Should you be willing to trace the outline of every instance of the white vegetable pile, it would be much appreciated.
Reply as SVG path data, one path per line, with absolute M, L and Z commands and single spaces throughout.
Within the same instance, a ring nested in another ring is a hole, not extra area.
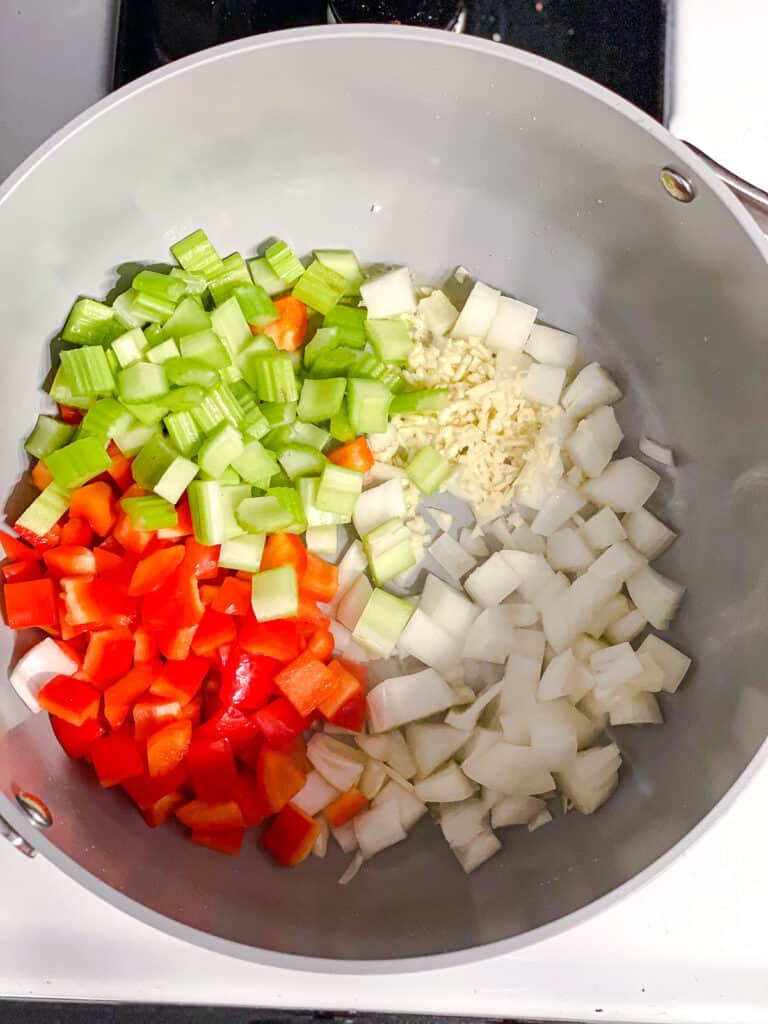
M 432 293 L 419 310 L 429 327 L 512 360 L 523 400 L 549 412 L 537 419 L 538 429 L 557 441 L 555 471 L 552 458 L 528 462 L 526 485 L 515 506 L 491 523 L 476 506 L 478 526 L 461 530 L 459 541 L 444 531 L 428 549 L 452 583 L 429 573 L 410 617 L 386 650 L 355 628 L 372 594 L 360 541 L 352 542 L 340 564 L 340 588 L 331 608 L 338 653 L 371 660 L 367 735 L 353 736 L 329 726 L 311 738 L 307 753 L 315 769 L 295 802 L 310 814 L 318 814 L 339 792 L 356 785 L 371 802 L 371 808 L 332 833 L 343 849 L 356 855 L 341 881 L 348 882 L 367 858 L 400 841 L 428 810 L 465 872 L 471 872 L 502 848 L 495 829 L 525 825 L 530 832 L 552 820 L 549 803 L 591 815 L 617 786 L 622 758 L 618 746 L 605 735 L 606 727 L 662 723 L 657 694 L 676 692 L 692 661 L 662 638 L 646 630 L 668 628 L 685 590 L 649 564 L 670 546 L 677 535 L 645 507 L 661 480 L 654 470 L 632 457 L 614 457 L 624 436 L 611 406 L 622 396 L 612 378 L 595 362 L 574 373 L 576 337 L 535 323 L 536 310 L 477 283 L 460 316 L 441 292 Z M 403 511 L 398 479 L 386 481 L 386 467 L 379 465 L 354 514 L 360 535 Z M 675 465 L 670 450 L 643 438 L 642 452 L 666 466 Z M 436 521 L 451 527 L 451 515 L 435 513 Z M 315 852 L 325 852 L 326 834 Z

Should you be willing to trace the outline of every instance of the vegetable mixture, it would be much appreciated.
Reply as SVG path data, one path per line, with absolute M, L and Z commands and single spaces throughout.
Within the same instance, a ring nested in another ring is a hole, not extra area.
M 256 259 L 220 255 L 200 229 L 171 247 L 178 264 L 166 274 L 144 269 L 111 305 L 85 298 L 75 302 L 60 337 L 65 342 L 50 390 L 60 415 L 41 415 L 26 442 L 38 495 L 1 539 L 7 625 L 46 632 L 14 666 L 10 682 L 32 712 L 47 711 L 57 739 L 69 757 L 89 761 L 102 788 L 120 786 L 151 828 L 175 817 L 198 844 L 228 854 L 239 854 L 247 830 L 261 826 L 260 843 L 279 863 L 291 866 L 326 852 L 329 833 L 354 859 L 340 881 L 348 882 L 367 858 L 400 841 L 429 810 L 463 869 L 471 872 L 501 848 L 494 830 L 512 825 L 542 826 L 560 807 L 592 814 L 616 788 L 621 758 L 617 743 L 603 741 L 605 726 L 662 722 L 656 693 L 676 691 L 691 661 L 661 638 L 644 631 L 668 627 L 684 589 L 649 566 L 676 535 L 644 507 L 660 480 L 655 470 L 631 457 L 614 458 L 623 436 L 612 407 L 622 394 L 598 363 L 577 370 L 578 339 L 536 322 L 537 310 L 477 281 L 459 311 L 442 289 L 415 289 L 407 267 L 367 276 L 349 250 L 317 250 L 307 265 L 281 240 Z M 470 503 L 477 525 L 456 531 L 451 512 L 417 503 L 447 488 Z M 671 450 L 644 438 L 641 451 L 667 468 L 674 464 Z M 442 529 L 434 540 L 422 511 Z

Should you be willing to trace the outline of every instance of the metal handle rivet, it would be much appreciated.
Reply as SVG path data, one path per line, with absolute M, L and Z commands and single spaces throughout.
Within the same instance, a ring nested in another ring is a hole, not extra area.
M 29 793 L 24 792 L 20 792 L 15 795 L 17 803 L 21 809 L 27 816 L 33 825 L 40 829 L 47 829 L 53 824 L 53 820 L 51 812 L 45 803 L 37 797 Z
M 664 167 L 660 173 L 660 179 L 663 186 L 667 193 L 678 202 L 687 203 L 691 202 L 695 197 L 695 190 L 693 184 L 679 172 L 669 167 Z

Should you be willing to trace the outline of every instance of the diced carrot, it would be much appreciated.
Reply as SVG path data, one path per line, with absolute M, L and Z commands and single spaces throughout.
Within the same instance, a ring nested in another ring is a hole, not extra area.
M 275 683 L 280 691 L 289 699 L 299 713 L 305 718 L 334 693 L 338 684 L 334 675 L 325 664 L 310 653 L 305 652 L 284 668 L 275 678 Z
M 179 721 L 170 723 L 152 734 L 147 740 L 147 756 L 148 770 L 151 777 L 157 777 L 167 774 L 183 761 L 189 748 L 192 732 L 192 723 L 185 718 Z
M 353 787 L 341 794 L 323 809 L 323 813 L 330 824 L 335 827 L 341 827 L 357 815 L 368 808 L 368 800 L 357 788 Z
M 180 544 L 158 550 L 139 561 L 132 575 L 129 586 L 129 593 L 136 596 L 146 594 L 157 589 L 165 583 L 181 563 L 185 556 L 185 550 Z
M 212 603 L 213 609 L 224 614 L 243 616 L 247 614 L 251 606 L 251 587 L 250 580 L 246 582 L 235 577 L 227 577 L 221 585 Z
M 338 566 L 330 563 L 311 552 L 307 552 L 305 567 L 300 579 L 300 586 L 303 594 L 310 599 L 324 603 L 332 600 L 338 588 Z
M 31 472 L 31 478 L 33 483 L 38 490 L 42 491 L 52 482 L 53 477 L 42 459 L 37 461 Z
M 366 438 L 360 437 L 342 445 L 329 454 L 328 459 L 338 466 L 360 472 L 366 472 L 371 469 L 374 464 L 374 458 Z
M 271 569 L 288 565 L 292 565 L 296 571 L 297 577 L 301 578 L 305 570 L 307 562 L 307 552 L 301 540 L 297 535 L 289 533 L 273 533 L 267 538 L 262 557 L 260 568 L 262 572 Z
M 114 527 L 116 518 L 114 494 L 110 485 L 102 481 L 98 481 L 86 485 L 73 491 L 70 500 L 70 515 L 85 519 L 99 536 L 106 536 Z
M 215 830 L 193 829 L 191 835 L 192 841 L 199 845 L 230 856 L 236 856 L 240 853 L 245 833 L 245 828 L 232 828 Z
M 276 299 L 274 303 L 280 314 L 278 319 L 265 327 L 260 331 L 255 331 L 251 328 L 253 333 L 263 333 L 273 341 L 278 349 L 290 352 L 299 348 L 303 342 L 306 332 L 308 320 L 307 308 L 304 303 L 292 296 Z

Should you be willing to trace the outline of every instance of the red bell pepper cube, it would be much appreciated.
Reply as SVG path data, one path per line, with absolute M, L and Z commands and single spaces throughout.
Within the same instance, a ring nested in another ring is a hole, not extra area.
M 289 699 L 301 716 L 307 717 L 335 692 L 338 686 L 336 677 L 323 662 L 316 658 L 310 652 L 305 652 L 280 671 L 275 678 L 275 684 L 284 696 Z
M 240 772 L 236 777 L 232 792 L 233 797 L 241 808 L 246 827 L 254 827 L 260 825 L 271 813 L 264 801 L 255 777 L 249 772 Z
M 134 650 L 134 641 L 132 633 L 126 629 L 109 629 L 90 633 L 88 645 L 83 663 L 83 671 L 91 682 L 98 684 L 109 683 L 123 676 L 132 668 Z
M 152 660 L 157 656 L 158 650 L 157 644 L 153 635 L 147 630 L 143 626 L 139 626 L 134 633 L 134 662 L 137 664 L 146 662 Z
M 308 552 L 306 558 L 306 566 L 300 580 L 300 586 L 303 594 L 310 599 L 324 603 L 332 600 L 338 588 L 338 566 L 328 562 L 311 552 Z
M 184 548 L 179 544 L 171 547 L 160 549 L 140 560 L 133 571 L 129 586 L 129 593 L 135 596 L 144 595 L 160 588 L 178 568 L 185 556 Z
M 309 855 L 320 832 L 320 826 L 315 820 L 300 809 L 289 803 L 284 807 L 262 835 L 261 842 L 264 848 L 283 866 L 294 866 L 302 862 Z
M 213 657 L 219 648 L 235 641 L 237 634 L 236 627 L 232 617 L 216 611 L 211 608 L 207 608 L 198 626 L 192 642 L 192 649 L 198 656 Z
M 260 709 L 254 716 L 268 744 L 275 747 L 279 747 L 291 742 L 296 736 L 301 734 L 309 725 L 309 721 L 298 713 L 292 704 L 284 697 L 279 697 Z
M 61 546 L 78 546 L 92 549 L 94 538 L 94 532 L 91 527 L 85 519 L 72 517 L 61 526 Z
M 114 537 L 125 550 L 138 555 L 142 554 L 151 542 L 154 536 L 153 532 L 136 530 L 132 525 L 126 513 L 121 508 L 118 512 L 117 521 L 113 533 Z
M 329 671 L 334 677 L 335 685 L 333 690 L 318 707 L 325 718 L 332 720 L 336 713 L 362 690 L 362 686 L 358 678 L 349 671 L 337 658 L 327 665 Z
M 274 304 L 279 313 L 279 318 L 262 328 L 251 326 L 252 333 L 263 333 L 273 341 L 279 350 L 291 352 L 297 350 L 304 341 L 308 323 L 308 312 L 305 304 L 293 296 L 287 296 L 275 300 Z
M 334 713 L 333 717 L 327 719 L 334 724 L 358 733 L 363 731 L 365 723 L 366 709 L 366 695 L 362 688 Z
M 253 717 L 245 714 L 236 707 L 228 706 L 223 706 L 210 717 L 196 732 L 196 738 L 209 740 L 223 738 L 228 739 L 235 754 L 248 745 L 259 733 L 258 724 Z
M 328 663 L 332 656 L 335 646 L 335 641 L 332 633 L 326 629 L 319 629 L 312 632 L 309 638 L 306 649 L 309 652 L 315 657 L 324 662 Z
M 50 720 L 53 731 L 59 743 L 70 758 L 78 760 L 86 756 L 91 744 L 104 733 L 104 729 L 99 719 L 95 717 L 86 719 L 80 726 L 73 725 L 61 718 L 51 714 Z
M 69 676 L 59 675 L 50 680 L 41 690 L 38 695 L 38 702 L 43 709 L 74 726 L 81 726 L 88 718 L 95 718 L 98 714 L 101 697 L 100 692 L 81 680 Z
M 215 611 L 229 615 L 245 616 L 251 608 L 251 586 L 250 582 L 230 576 L 223 581 L 211 606 Z
M 41 561 L 26 560 L 22 561 L 5 563 L 2 568 L 2 573 L 6 583 L 15 583 L 38 579 L 42 577 L 44 573 L 44 569 Z
M 192 731 L 192 723 L 187 718 L 170 723 L 150 735 L 147 741 L 147 759 L 149 775 L 153 777 L 159 777 L 168 773 L 183 761 L 190 746 Z
M 186 764 L 196 797 L 200 800 L 210 802 L 232 799 L 237 779 L 237 770 L 231 746 L 227 739 L 204 740 L 195 736 L 187 753 Z
M 14 532 L 24 541 L 38 552 L 37 558 L 44 551 L 56 546 L 60 543 L 61 527 L 56 523 L 45 535 L 41 536 L 26 528 L 21 526 L 17 523 L 13 527 Z
M 261 750 L 265 743 L 264 737 L 260 734 L 256 734 L 245 744 L 241 745 L 237 752 L 237 760 L 245 766 L 255 772 L 258 767 L 258 758 Z
M 303 787 L 306 781 L 306 775 L 297 766 L 288 752 L 267 746 L 263 746 L 259 755 L 256 774 L 259 793 L 265 806 L 273 813 L 280 811 Z
M 200 598 L 197 580 L 182 560 L 177 571 L 171 575 L 165 583 L 145 596 L 142 608 L 143 624 L 152 631 L 169 631 L 169 633 L 197 625 L 203 617 L 205 608 Z
M 298 626 L 307 625 L 311 630 L 320 629 L 329 629 L 331 621 L 317 606 L 315 600 L 306 595 L 300 585 L 299 590 L 299 609 L 295 620 Z
M 89 524 L 96 534 L 103 537 L 110 533 L 115 526 L 117 515 L 114 494 L 112 489 L 108 483 L 101 481 L 96 481 L 75 489 L 72 493 L 70 501 L 70 515 L 85 519 Z
M 6 557 L 12 561 L 16 562 L 23 561 L 33 561 L 39 559 L 42 554 L 35 547 L 23 542 L 13 535 L 0 531 L 0 544 Z
M 330 824 L 335 827 L 341 827 L 361 812 L 367 810 L 369 803 L 367 799 L 355 786 L 340 794 L 340 795 L 324 808 L 323 813 Z
M 4 593 L 7 623 L 10 628 L 18 630 L 36 626 L 45 627 L 58 625 L 58 615 L 55 597 L 55 588 L 52 580 L 46 578 L 8 584 L 4 585 Z
M 99 623 L 105 627 L 126 627 L 131 625 L 137 610 L 137 601 L 122 593 L 111 583 L 98 578 L 92 579 L 83 577 L 65 579 L 61 581 L 68 625 L 74 626 L 95 623 Z
M 130 671 L 104 691 L 104 712 L 107 720 L 112 729 L 118 729 L 127 718 L 132 704 L 145 693 L 151 684 L 157 677 L 160 667 L 159 662 L 150 662 L 137 666 Z
M 301 540 L 296 534 L 288 533 L 273 533 L 267 537 L 262 557 L 260 568 L 262 572 L 275 568 L 289 565 L 294 567 L 298 579 L 300 579 L 305 569 L 307 560 L 307 552 Z
M 278 619 L 262 623 L 258 622 L 249 609 L 240 627 L 239 638 L 240 646 L 253 655 L 264 655 L 281 662 L 293 661 L 300 654 L 301 647 L 298 626 L 294 619 Z
M 124 556 L 109 550 L 103 546 L 97 546 L 93 551 L 96 569 L 96 574 L 100 576 L 111 576 L 118 572 L 123 568 L 124 562 Z
M 360 437 L 336 448 L 328 457 L 331 462 L 339 466 L 359 472 L 366 472 L 374 466 L 374 456 L 367 441 L 364 437 Z
M 167 626 L 157 632 L 156 637 L 160 653 L 170 661 L 183 661 L 191 655 L 192 643 L 198 626 L 181 627 Z
M 222 672 L 222 680 L 219 696 L 225 706 L 238 706 L 242 711 L 256 710 L 262 707 L 275 692 L 274 679 L 281 664 L 275 660 L 259 654 L 253 655 L 240 648 L 235 648 L 231 653 Z
M 58 406 L 61 418 L 64 422 L 72 425 L 76 425 L 80 423 L 84 416 L 84 412 L 78 409 L 59 403 Z
M 106 471 L 118 488 L 122 491 L 129 487 L 132 481 L 131 464 L 132 460 L 122 453 L 114 441 L 111 441 L 107 447 L 107 453 L 111 460 L 111 464 Z
M 78 576 L 94 576 L 96 572 L 96 562 L 93 552 L 86 547 L 72 545 L 68 546 L 60 546 L 45 552 L 43 558 L 49 573 L 55 579 Z
M 162 528 L 156 531 L 157 540 L 175 540 L 190 536 L 193 532 L 193 525 L 188 501 L 185 495 L 176 505 L 177 518 L 177 522 L 175 526 Z
M 149 807 L 141 811 L 142 816 L 149 827 L 154 828 L 158 827 L 164 823 L 187 798 L 182 790 L 174 790 L 174 791 L 159 799 Z
M 224 829 L 243 828 L 245 823 L 239 805 L 234 800 L 213 802 L 194 800 L 184 804 L 176 810 L 176 817 L 185 825 L 192 830 L 217 831 Z
M 221 853 L 233 856 L 239 855 L 245 834 L 245 828 L 234 828 L 215 830 L 194 829 L 191 834 L 192 841 L 199 845 Z
M 217 545 L 209 546 L 201 544 L 193 537 L 188 537 L 185 544 L 184 571 L 192 574 L 198 579 L 215 579 L 218 574 L 218 561 L 221 548 Z
M 186 705 L 196 694 L 209 670 L 210 664 L 209 660 L 193 654 L 183 661 L 167 662 L 163 667 L 162 673 L 153 683 L 150 689 L 151 695 L 178 700 L 182 706 Z
M 136 702 L 133 707 L 134 736 L 137 741 L 147 740 L 151 735 L 170 723 L 180 719 L 182 715 L 182 707 L 178 701 L 165 698 L 149 697 Z
M 144 774 L 144 762 L 138 745 L 132 737 L 124 733 L 114 733 L 95 740 L 88 751 L 101 786 L 107 788 Z
M 147 809 L 164 797 L 175 791 L 183 789 L 187 782 L 188 776 L 185 766 L 181 764 L 167 774 L 156 778 L 151 777 L 148 773 L 143 773 L 137 777 L 126 780 L 122 784 L 122 788 L 141 811 Z

